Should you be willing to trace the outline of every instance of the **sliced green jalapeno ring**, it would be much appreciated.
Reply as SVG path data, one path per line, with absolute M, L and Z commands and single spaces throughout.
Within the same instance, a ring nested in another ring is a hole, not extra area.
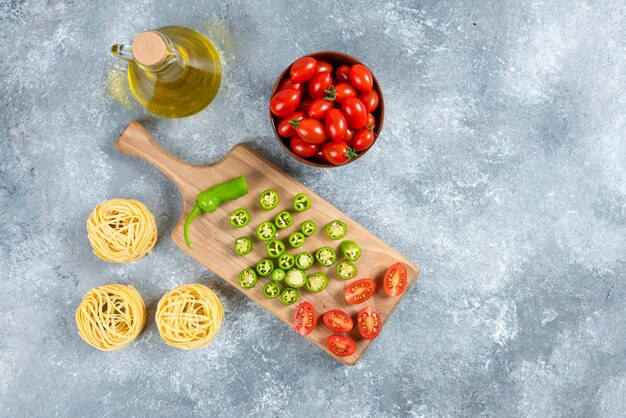
M 314 255 L 308 252 L 304 252 L 297 255 L 296 254 L 295 261 L 295 266 L 302 270 L 307 270 L 313 267 L 315 260 Z
M 289 244 L 294 248 L 298 248 L 302 246 L 303 245 L 305 241 L 305 237 L 303 233 L 301 232 L 295 232 L 291 234 L 290 235 L 288 239 Z
M 339 220 L 335 220 L 328 223 L 325 227 L 325 231 L 328 237 L 334 240 L 337 240 L 342 238 L 346 235 L 347 231 L 347 225 L 343 222 Z
M 285 245 L 282 241 L 275 239 L 271 239 L 273 240 L 268 241 L 266 245 L 266 250 L 268 255 L 272 258 L 277 258 L 282 255 L 285 251 Z
M 258 225 L 257 230 L 257 235 L 260 240 L 264 241 L 268 241 L 272 239 L 276 236 L 276 227 L 272 222 L 266 221 Z
M 336 258 L 336 253 L 332 248 L 328 247 L 322 247 L 316 251 L 315 257 L 318 262 L 322 265 L 327 266 L 331 266 L 335 262 Z
M 263 259 L 258 262 L 256 266 L 256 270 L 259 276 L 264 277 L 270 275 L 274 268 L 274 265 L 272 260 L 268 259 Z
M 264 190 L 260 195 L 259 202 L 261 208 L 267 211 L 274 209 L 278 204 L 280 199 L 276 191 L 272 189 Z
M 253 246 L 253 241 L 248 237 L 241 237 L 236 239 L 233 246 L 235 253 L 242 256 L 247 254 L 252 250 Z
M 316 224 L 312 221 L 309 220 L 302 223 L 300 228 L 302 233 L 307 237 L 309 237 L 316 233 Z
M 273 299 L 280 295 L 281 291 L 280 286 L 275 282 L 269 282 L 264 285 L 263 290 L 263 294 L 266 298 Z
M 284 281 L 289 286 L 296 289 L 300 288 L 305 286 L 306 282 L 307 275 L 304 271 L 297 268 L 290 268 L 286 273 Z
M 250 221 L 250 214 L 248 210 L 241 208 L 232 212 L 229 218 L 231 225 L 236 228 L 240 228 L 246 226 Z
M 293 223 L 293 219 L 291 214 L 287 211 L 280 211 L 276 216 L 274 222 L 277 228 L 282 229 L 284 229 L 290 227 Z
M 342 260 L 336 267 L 336 272 L 339 277 L 344 280 L 349 280 L 354 278 L 357 274 L 357 268 L 352 262 L 347 260 Z
M 257 281 L 257 274 L 253 268 L 247 268 L 239 273 L 238 280 L 239 285 L 243 288 L 252 288 L 256 285 Z
M 315 293 L 320 292 L 326 288 L 328 284 L 329 280 L 327 275 L 321 272 L 317 272 L 311 274 L 307 276 L 307 281 L 306 286 L 308 290 Z
M 300 212 L 307 210 L 311 205 L 311 200 L 306 194 L 302 193 L 299 193 L 294 197 L 293 202 L 293 207 L 295 211 Z
M 284 270 L 288 270 L 293 267 L 295 263 L 294 258 L 291 254 L 284 253 L 279 257 L 277 261 L 279 268 Z
M 347 260 L 354 261 L 358 260 L 361 255 L 361 248 L 355 242 L 348 240 L 343 240 L 340 245 L 340 249 L 343 255 Z
M 285 271 L 279 268 L 275 269 L 274 269 L 271 274 L 271 279 L 276 282 L 278 282 L 283 281 L 283 280 L 285 276 Z
M 286 305 L 291 305 L 297 302 L 297 301 L 299 297 L 298 290 L 293 288 L 288 287 L 283 290 L 281 294 L 281 298 L 282 302 Z

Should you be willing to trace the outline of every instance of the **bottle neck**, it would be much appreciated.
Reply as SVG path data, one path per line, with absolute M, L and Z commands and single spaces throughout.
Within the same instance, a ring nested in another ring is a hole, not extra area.
M 135 38 L 132 45 L 116 44 L 111 47 L 111 53 L 115 56 L 127 62 L 133 62 L 145 71 L 152 72 L 159 72 L 164 70 L 181 59 L 177 49 L 167 37 L 160 32 L 152 31 L 142 33 Z

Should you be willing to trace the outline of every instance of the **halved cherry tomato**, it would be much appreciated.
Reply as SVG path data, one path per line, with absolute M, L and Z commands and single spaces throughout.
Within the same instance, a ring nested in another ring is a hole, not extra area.
M 331 74 L 324 72 L 315 74 L 311 79 L 308 86 L 308 92 L 310 97 L 314 99 L 321 97 L 325 95 L 325 90 L 329 88 L 333 84 L 333 80 Z
M 350 66 L 348 65 L 342 65 L 336 70 L 335 75 L 336 77 L 338 82 L 349 81 Z
M 353 147 L 355 151 L 362 151 L 370 147 L 374 141 L 375 137 L 372 131 L 368 129 L 361 129 L 355 134 L 353 143 Z
M 340 310 L 333 310 L 326 312 L 323 316 L 323 321 L 326 326 L 330 329 L 336 332 L 350 332 L 353 328 L 353 322 L 350 316 L 346 313 Z
M 373 89 L 368 92 L 360 92 L 358 97 L 364 104 L 366 108 L 367 112 L 371 113 L 378 107 L 379 103 L 379 94 Z
M 307 96 L 303 98 L 302 99 L 298 107 L 297 108 L 298 111 L 301 111 L 305 113 L 309 110 L 308 109 L 313 101 L 313 99 Z
M 293 89 L 287 89 L 277 92 L 272 98 L 270 102 L 270 109 L 272 113 L 276 116 L 281 118 L 285 117 L 294 112 L 300 103 L 301 93 L 300 91 Z
M 367 306 L 360 311 L 357 317 L 357 327 L 362 337 L 366 339 L 371 340 L 377 337 L 381 330 L 383 323 L 382 318 L 378 311 L 372 306 Z
M 328 135 L 323 124 L 315 119 L 310 118 L 306 118 L 298 122 L 294 122 L 294 126 L 298 135 L 303 141 L 308 142 L 314 144 L 322 144 L 328 139 Z
M 294 82 L 299 83 L 309 80 L 315 73 L 317 62 L 314 58 L 310 57 L 302 57 L 293 63 L 290 71 L 290 75 Z
M 334 165 L 342 165 L 347 163 L 351 159 L 357 156 L 353 149 L 348 146 L 345 142 L 330 141 L 323 145 L 322 150 L 324 156 L 327 161 Z
M 376 287 L 376 283 L 373 279 L 365 278 L 352 283 L 344 290 L 344 296 L 348 304 L 358 304 L 362 303 L 366 301 L 375 293 Z
M 363 103 L 358 98 L 354 97 L 348 97 L 342 104 L 342 110 L 346 118 L 349 127 L 356 130 L 364 128 L 366 123 L 367 117 L 367 112 L 365 107 Z
M 309 117 L 318 120 L 323 120 L 329 111 L 334 108 L 334 102 L 326 100 L 321 96 L 313 101 L 309 108 L 307 112 Z
M 353 355 L 356 350 L 356 343 L 349 337 L 343 335 L 337 334 L 333 334 L 326 339 L 326 343 L 327 347 L 334 355 L 342 357 Z
M 399 262 L 391 266 L 386 272 L 384 276 L 383 283 L 384 289 L 386 293 L 390 296 L 397 296 L 401 295 L 404 291 L 406 287 L 407 281 L 407 272 L 406 268 L 403 264 Z
M 364 126 L 368 129 L 373 129 L 374 126 L 376 121 L 374 116 L 370 113 L 367 116 L 366 121 L 366 125 Z
M 338 141 L 343 141 L 346 135 L 347 126 L 347 122 L 342 112 L 338 109 L 330 109 L 326 114 L 325 119 L 325 123 L 326 129 L 329 135 L 333 140 Z
M 295 83 L 291 77 L 288 77 L 281 83 L 278 90 L 293 89 L 301 91 L 303 91 L 304 85 L 304 83 Z
M 336 96 L 334 100 L 338 103 L 343 103 L 347 98 L 352 97 L 357 97 L 357 90 L 348 82 L 341 82 L 334 86 Z
M 355 64 L 350 68 L 349 77 L 352 84 L 358 89 L 365 92 L 372 90 L 373 84 L 373 78 L 370 71 L 364 65 L 360 64 Z
M 277 130 L 280 136 L 288 138 L 296 135 L 296 132 L 292 125 L 291 121 L 296 120 L 302 120 L 306 115 L 302 112 L 295 112 L 287 117 L 281 120 L 278 126 Z
M 315 328 L 317 324 L 317 313 L 314 307 L 311 303 L 307 302 L 303 302 L 297 307 L 294 315 L 293 326 L 296 332 L 302 335 L 307 335 L 311 333 Z
M 344 137 L 343 141 L 350 146 L 352 146 L 355 133 L 353 129 L 347 128 L 345 137 Z
M 315 71 L 317 73 L 327 73 L 332 74 L 333 70 L 333 66 L 329 63 L 325 61 L 317 60 L 317 65 Z
M 314 156 L 320 151 L 318 145 L 306 142 L 297 136 L 294 136 L 290 141 L 290 147 L 294 153 L 298 155 L 303 158 L 309 158 Z

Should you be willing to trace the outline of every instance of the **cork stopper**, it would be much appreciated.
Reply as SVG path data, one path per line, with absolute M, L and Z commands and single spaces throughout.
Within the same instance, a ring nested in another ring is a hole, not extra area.
M 145 31 L 136 36 L 132 44 L 132 51 L 134 59 L 139 63 L 145 66 L 153 66 L 161 64 L 166 60 L 168 51 L 167 46 L 163 38 L 157 32 Z

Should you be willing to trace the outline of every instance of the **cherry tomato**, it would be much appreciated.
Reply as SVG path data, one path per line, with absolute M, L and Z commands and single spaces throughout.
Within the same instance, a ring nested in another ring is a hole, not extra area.
M 314 307 L 311 303 L 307 302 L 303 302 L 298 306 L 294 315 L 293 326 L 296 332 L 302 335 L 307 335 L 311 333 L 315 328 L 317 324 L 317 315 L 316 311 Z
M 374 141 L 374 135 L 372 131 L 368 129 L 361 129 L 355 134 L 353 143 L 353 147 L 355 151 L 362 151 L 370 147 Z
M 295 112 L 281 120 L 278 126 L 277 130 L 279 135 L 283 137 L 287 137 L 288 138 L 296 135 L 295 129 L 292 125 L 292 120 L 302 120 L 305 116 L 304 112 Z
M 295 83 L 291 77 L 288 77 L 281 83 L 278 90 L 293 89 L 301 91 L 303 91 L 304 83 Z
M 327 312 L 323 316 L 323 323 L 330 329 L 336 332 L 350 332 L 353 328 L 353 322 L 350 316 L 346 313 L 340 310 L 332 310 Z
M 308 109 L 308 116 L 314 119 L 319 120 L 323 120 L 329 111 L 334 108 L 334 102 L 326 100 L 322 97 L 318 97 L 320 98 L 315 99 Z
M 359 92 L 358 98 L 363 102 L 366 107 L 367 112 L 371 113 L 378 107 L 379 103 L 379 94 L 373 89 L 368 92 Z
M 348 97 L 342 104 L 342 110 L 346 118 L 349 127 L 356 130 L 361 129 L 365 126 L 367 118 L 367 113 L 366 109 L 364 105 L 358 98 L 354 97 Z
M 299 111 L 301 111 L 305 113 L 307 112 L 313 100 L 313 99 L 307 96 L 302 99 L 297 109 Z
M 334 86 L 336 98 L 334 99 L 338 103 L 343 103 L 347 98 L 352 97 L 357 97 L 357 91 L 351 83 L 345 82 L 341 82 Z
M 327 161 L 334 165 L 342 165 L 347 163 L 352 158 L 356 157 L 356 154 L 353 149 L 348 146 L 345 142 L 330 141 L 323 145 L 322 150 L 324 156 Z
M 373 279 L 365 278 L 352 283 L 345 289 L 344 294 L 345 299 L 348 304 L 359 304 L 364 302 L 368 300 L 374 293 L 376 289 L 376 283 Z
M 310 158 L 316 155 L 319 151 L 319 145 L 309 143 L 304 141 L 298 136 L 293 136 L 290 141 L 290 147 L 292 151 L 298 155 L 303 158 Z
M 371 113 L 367 115 L 366 119 L 366 123 L 365 127 L 368 129 L 373 129 L 374 126 L 376 121 L 374 116 Z
M 308 142 L 314 144 L 322 144 L 328 139 L 328 135 L 323 124 L 317 120 L 310 118 L 305 118 L 294 125 L 298 135 L 303 141 Z
M 310 57 L 302 57 L 293 63 L 290 71 L 290 75 L 294 82 L 300 83 L 309 80 L 315 73 L 317 62 L 314 58 Z
M 329 88 L 333 83 L 332 76 L 328 73 L 323 73 L 319 73 L 314 75 L 311 79 L 308 86 L 308 92 L 310 97 L 314 99 L 325 96 L 325 90 Z
M 378 311 L 372 306 L 367 306 L 360 311 L 357 317 L 357 327 L 362 337 L 366 339 L 371 340 L 375 338 L 379 335 L 383 323 L 382 318 Z
M 355 133 L 353 129 L 347 128 L 345 138 L 344 136 L 343 142 L 344 142 L 350 146 L 352 146 Z
M 340 82 L 349 81 L 349 77 L 350 67 L 349 65 L 342 65 L 336 70 L 335 74 L 337 81 Z
M 356 350 L 356 343 L 349 337 L 343 335 L 337 334 L 333 334 L 326 339 L 326 344 L 328 349 L 335 355 L 341 357 L 349 356 L 353 354 Z
M 364 65 L 360 64 L 356 64 L 350 68 L 349 77 L 352 84 L 358 89 L 365 92 L 372 90 L 373 84 L 373 78 L 370 71 Z
M 301 95 L 300 91 L 293 89 L 288 89 L 277 92 L 272 98 L 270 102 L 270 109 L 272 113 L 276 116 L 281 118 L 287 116 L 295 111 L 298 106 L 300 102 Z
M 329 63 L 325 61 L 317 60 L 317 65 L 315 71 L 317 73 L 327 73 L 332 74 L 333 70 L 333 66 Z
M 314 155 L 312 159 L 320 163 L 327 164 L 329 164 L 328 160 L 325 157 L 321 148 L 320 148 L 316 155 L 315 156 Z
M 404 291 L 406 287 L 407 281 L 407 271 L 405 266 L 401 263 L 397 263 L 388 268 L 384 276 L 383 282 L 383 286 L 386 293 L 390 296 L 397 296 L 401 295 Z
M 325 119 L 325 123 L 326 129 L 331 139 L 335 141 L 343 141 L 346 135 L 347 126 L 347 122 L 342 112 L 338 109 L 330 109 L 326 114 Z

